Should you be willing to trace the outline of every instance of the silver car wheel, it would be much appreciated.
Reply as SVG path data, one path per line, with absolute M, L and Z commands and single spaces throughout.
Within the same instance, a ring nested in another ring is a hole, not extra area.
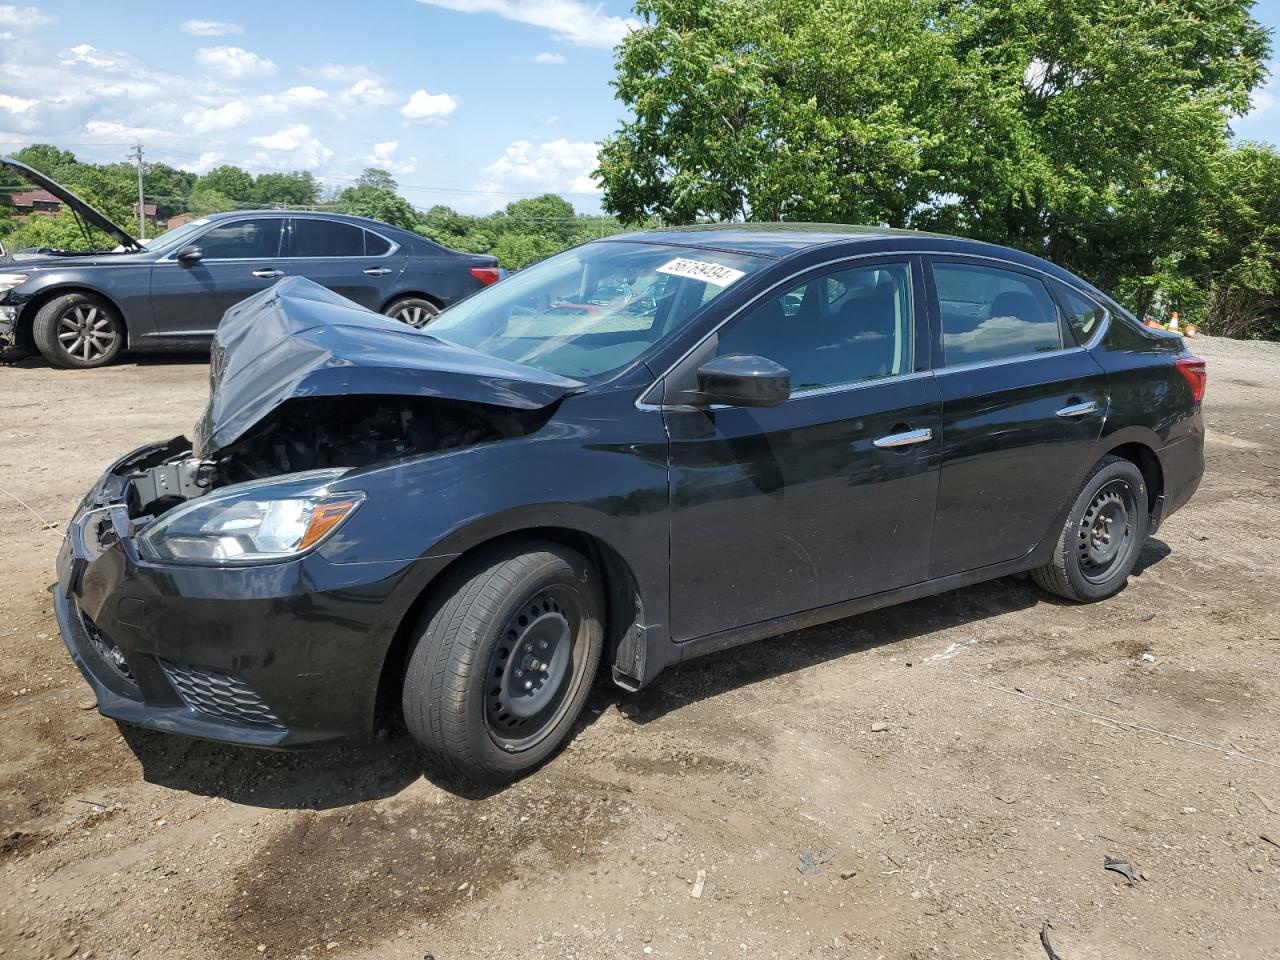
M 395 311 L 392 315 L 394 319 L 418 329 L 425 327 L 437 317 L 440 311 L 431 305 L 421 301 L 411 303 L 407 303 Z
M 118 335 L 109 317 L 101 309 L 91 304 L 78 304 L 70 308 L 59 320 L 57 337 L 60 344 L 69 356 L 88 362 L 105 357 L 115 346 Z

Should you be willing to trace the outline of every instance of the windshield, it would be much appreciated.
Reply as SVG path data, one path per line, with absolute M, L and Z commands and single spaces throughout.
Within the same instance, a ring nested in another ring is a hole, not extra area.
M 545 260 L 488 288 L 443 313 L 427 330 L 431 335 L 504 359 L 573 378 L 598 376 L 622 368 L 688 320 L 698 310 L 732 285 L 770 262 L 760 257 L 646 243 L 607 241 L 587 244 Z
M 158 250 L 181 242 L 207 225 L 210 221 L 205 218 L 198 218 L 166 231 L 155 237 L 142 241 L 146 249 Z

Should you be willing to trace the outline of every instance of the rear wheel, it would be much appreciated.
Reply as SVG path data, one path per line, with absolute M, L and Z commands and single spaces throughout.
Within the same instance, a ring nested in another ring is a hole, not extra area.
M 104 300 L 90 294 L 75 292 L 56 297 L 41 307 L 33 320 L 32 335 L 38 350 L 52 366 L 64 368 L 93 368 L 103 366 L 113 361 L 123 349 L 125 341 L 124 325 L 114 308 Z
M 421 329 L 433 321 L 440 314 L 440 309 L 430 301 L 420 297 L 407 297 L 395 301 L 386 307 L 383 314 L 411 326 Z
M 597 671 L 602 650 L 603 596 L 597 576 L 580 553 L 555 544 L 533 541 L 481 553 L 449 578 L 419 624 L 420 634 L 406 671 L 402 697 L 405 725 L 431 764 L 475 779 L 498 782 L 524 775 L 548 758 L 561 745 L 581 711 Z
M 1083 483 L 1058 539 L 1051 562 L 1031 572 L 1032 578 L 1040 587 L 1059 596 L 1080 602 L 1091 602 L 1108 598 L 1123 589 L 1145 541 L 1149 523 L 1148 498 L 1144 479 L 1138 468 L 1128 460 L 1108 455 L 1097 464 Z

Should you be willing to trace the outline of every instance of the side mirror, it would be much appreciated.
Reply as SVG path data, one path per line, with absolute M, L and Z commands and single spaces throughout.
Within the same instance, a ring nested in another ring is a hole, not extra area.
M 175 257 L 178 262 L 187 265 L 192 265 L 203 259 L 203 251 L 201 247 L 197 245 L 192 244 L 181 247 L 176 253 Z
M 752 355 L 728 355 L 715 358 L 702 365 L 697 371 L 698 391 L 702 402 L 708 404 L 725 404 L 744 407 L 767 407 L 779 405 L 789 398 L 791 390 L 791 373 L 783 366 L 769 359 Z

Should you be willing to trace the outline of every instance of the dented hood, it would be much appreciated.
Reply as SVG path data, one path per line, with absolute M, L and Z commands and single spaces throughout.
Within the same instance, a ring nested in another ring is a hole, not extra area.
M 390 395 L 438 398 L 525 410 L 543 408 L 584 387 L 581 382 L 490 356 L 443 340 L 374 313 L 303 277 L 289 277 L 227 310 L 217 330 L 211 357 L 211 399 L 196 429 L 195 452 L 203 457 L 236 441 L 285 402 L 297 398 L 354 395 Z

